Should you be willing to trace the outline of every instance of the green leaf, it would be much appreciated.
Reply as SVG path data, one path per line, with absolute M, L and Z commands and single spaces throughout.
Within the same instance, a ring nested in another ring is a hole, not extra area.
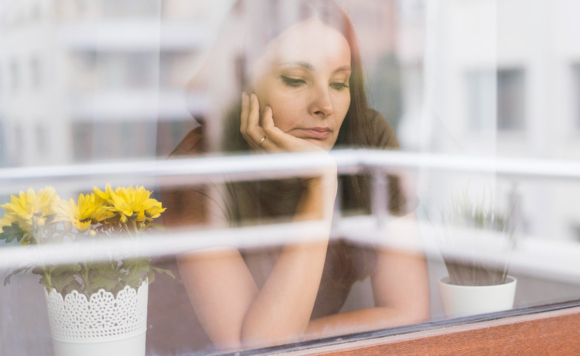
M 22 267 L 15 270 L 9 274 L 5 277 L 3 285 L 5 286 L 9 284 L 12 277 L 17 274 L 23 272 L 25 272 L 32 267 L 28 266 L 25 266 L 27 267 Z
M 90 281 L 91 285 L 91 289 L 95 292 L 102 288 L 106 290 L 106 291 L 110 291 L 114 289 L 117 285 L 118 283 L 118 279 L 116 278 L 111 278 L 107 276 L 101 275 L 99 275 Z
M 154 283 L 155 279 L 155 273 L 152 271 L 150 271 L 147 275 L 149 285 L 153 283 Z
M 69 284 L 75 281 L 75 276 L 72 274 L 65 273 L 61 273 L 61 274 L 54 276 L 53 275 L 51 279 L 52 281 L 52 286 L 56 289 L 58 293 L 62 293 L 63 289 Z
M 141 278 L 143 273 L 147 274 L 150 272 L 150 268 L 149 264 L 150 258 L 143 258 L 139 259 L 130 259 L 124 260 L 120 268 L 123 270 L 127 271 L 124 281 L 130 286 L 136 289 L 141 282 Z
M 21 228 L 20 227 L 17 222 L 13 222 L 10 226 L 4 226 L 2 230 L 3 231 L 0 235 L 0 240 L 5 240 L 7 244 L 15 240 L 19 242 L 21 242 L 24 236 L 27 232 Z
M 49 282 L 46 276 L 42 276 L 39 282 L 42 285 L 50 292 L 52 290 L 52 286 Z
M 150 223 L 148 224 L 147 225 L 147 229 L 154 228 L 163 231 L 169 231 L 171 230 L 163 225 L 155 223 Z
M 63 274 L 64 273 L 71 274 L 75 274 L 80 272 L 82 268 L 79 264 L 71 264 L 69 265 L 60 265 L 52 267 L 51 266 L 50 272 L 55 275 Z
M 173 273 L 170 270 L 164 269 L 159 268 L 155 267 L 152 266 L 151 268 L 154 272 L 159 273 L 163 273 L 168 275 L 175 279 L 175 277 Z
M 67 284 L 64 288 L 66 294 L 71 293 L 71 292 L 76 290 L 77 292 L 82 293 L 82 285 L 77 280 L 73 280 L 71 283 Z

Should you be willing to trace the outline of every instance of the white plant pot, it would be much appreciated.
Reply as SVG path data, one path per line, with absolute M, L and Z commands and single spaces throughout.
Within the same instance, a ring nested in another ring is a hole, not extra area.
M 442 278 L 439 282 L 439 289 L 444 311 L 446 317 L 451 318 L 482 314 L 513 309 L 517 280 L 511 276 L 507 276 L 505 284 L 486 286 L 466 286 L 449 284 L 449 277 Z
M 102 289 L 91 295 L 88 302 L 86 296 L 75 291 L 69 294 L 63 299 L 62 295 L 54 289 L 49 293 L 45 292 L 50 326 L 55 356 L 144 356 L 147 321 L 148 283 L 146 279 L 137 290 L 127 286 L 117 294 L 116 299 L 113 294 Z

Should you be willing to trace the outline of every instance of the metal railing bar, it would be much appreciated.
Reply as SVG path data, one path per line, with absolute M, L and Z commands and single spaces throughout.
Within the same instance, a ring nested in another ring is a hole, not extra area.
M 13 246 L 0 248 L 0 270 L 21 266 L 45 264 L 67 264 L 85 261 L 97 262 L 107 260 L 111 257 L 111 253 L 122 251 L 133 258 L 144 257 L 170 256 L 204 249 L 226 247 L 263 247 L 275 245 L 281 245 L 290 241 L 296 242 L 316 240 L 328 235 L 329 224 L 319 221 L 313 221 L 255 226 L 239 228 L 175 232 L 177 233 L 152 235 L 136 239 L 130 237 L 97 239 L 70 244 L 49 244 L 23 247 L 19 246 Z
M 66 181 L 70 182 L 91 179 L 102 181 L 121 176 L 131 176 L 139 178 L 188 177 L 188 179 L 200 178 L 194 182 L 205 182 L 227 176 L 228 180 L 238 180 L 259 179 L 271 174 L 275 177 L 303 175 L 311 174 L 329 164 L 328 155 L 313 153 L 286 153 L 282 154 L 209 157 L 155 161 L 105 163 L 78 165 L 41 167 L 10 168 L 0 169 L 0 186 L 30 184 L 36 182 Z M 579 161 L 502 158 L 492 158 L 452 155 L 414 153 L 408 152 L 360 149 L 330 151 L 339 169 L 339 173 L 346 174 L 360 171 L 361 169 L 382 167 L 388 168 L 427 169 L 473 173 L 486 173 L 525 178 L 580 179 L 580 166 Z

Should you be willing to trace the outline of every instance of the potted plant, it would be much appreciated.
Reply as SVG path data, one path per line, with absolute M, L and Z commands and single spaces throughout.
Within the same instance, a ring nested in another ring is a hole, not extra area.
M 147 312 L 148 284 L 153 283 L 156 273 L 165 273 L 173 276 L 171 272 L 150 266 L 150 258 L 137 256 L 129 252 L 112 248 L 108 260 L 93 260 L 64 265 L 45 264 L 40 259 L 35 266 L 23 266 L 14 270 L 5 278 L 4 285 L 8 284 L 12 276 L 31 269 L 32 273 L 40 276 L 40 284 L 44 286 L 54 351 L 57 356 L 82 355 L 144 355 Z M 53 187 L 46 187 L 36 192 L 31 189 L 11 198 L 9 203 L 2 205 L 6 213 L 0 221 L 0 239 L 9 242 L 17 241 L 24 246 L 54 243 L 77 243 L 83 241 L 124 236 L 138 238 L 151 229 L 164 227 L 152 222 L 165 210 L 157 200 L 150 198 L 151 192 L 142 187 L 120 187 L 113 190 L 108 183 L 104 192 L 95 187 L 91 194 L 80 194 L 77 201 L 60 199 Z
M 441 214 L 440 228 L 436 228 L 436 237 L 449 275 L 439 280 L 439 289 L 445 315 L 449 317 L 459 317 L 501 311 L 513 308 L 517 279 L 508 275 L 510 255 L 515 245 L 515 224 L 513 216 L 514 206 L 508 214 L 494 207 L 490 194 L 485 194 L 474 200 L 465 189 L 461 194 L 454 196 L 448 209 Z

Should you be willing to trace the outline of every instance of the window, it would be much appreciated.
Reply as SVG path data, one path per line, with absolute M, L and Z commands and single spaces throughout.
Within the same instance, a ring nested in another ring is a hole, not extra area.
M 525 129 L 525 99 L 526 95 L 524 70 L 520 69 L 508 69 L 504 70 L 498 70 L 497 77 L 497 124 L 498 130 L 513 131 L 521 131 Z
M 574 126 L 580 131 L 580 64 L 575 64 L 577 65 L 573 65 L 572 69 L 573 93 L 572 92 L 573 113 L 575 125 Z
M 36 2 L 32 4 L 31 13 L 31 18 L 32 22 L 36 22 L 37 23 L 41 21 L 42 19 L 42 4 L 38 2 Z
M 49 143 L 50 140 L 49 133 L 47 129 L 43 124 L 39 124 L 36 128 L 35 133 L 36 135 L 35 140 L 37 147 L 36 146 L 38 156 L 47 156 L 51 153 L 49 152 L 50 148 Z
M 22 126 L 20 124 L 16 124 L 13 128 L 12 149 L 11 155 L 12 157 L 12 161 L 18 165 L 23 163 L 24 159 L 23 153 L 25 148 L 24 138 L 25 139 Z
M 137 88 L 152 88 L 156 83 L 159 76 L 155 76 L 158 72 L 157 55 L 150 53 L 133 53 L 126 56 L 127 86 Z
M 34 56 L 30 61 L 31 88 L 32 87 L 36 89 L 40 88 L 42 84 L 42 73 L 40 61 L 38 57 Z
M 0 0 L 0 355 L 49 355 L 61 340 L 52 332 L 45 294 L 122 295 L 123 290 L 147 290 L 147 303 L 135 303 L 148 311 L 106 314 L 125 317 L 122 322 L 139 319 L 139 340 L 146 356 L 297 353 L 474 354 L 484 349 L 496 354 L 526 354 L 521 348 L 544 350 L 549 354 L 575 354 L 580 342 L 580 143 L 569 139 L 572 105 L 574 122 L 580 131 L 579 1 L 427 1 L 427 0 Z M 458 307 L 477 299 L 461 298 L 461 303 L 446 298 L 453 287 L 510 287 L 506 306 L 472 310 L 466 315 Z M 23 205 L 8 209 L 21 193 L 53 186 L 61 200 L 43 206 L 52 195 L 41 195 L 32 205 L 33 194 L 22 194 Z M 34 4 L 44 6 L 40 22 L 34 20 Z M 242 90 L 254 91 L 254 113 Z M 12 276 L 25 262 L 38 267 Z M 26 16 L 13 27 L 4 18 Z M 536 148 L 548 148 L 551 154 L 540 157 Z M 546 116 L 532 116 L 539 107 Z M 100 327 L 87 328 L 92 336 Z
M 8 144 L 5 119 L 1 114 L 0 116 L 0 167 L 7 167 L 9 166 L 8 161 Z
M 76 122 L 73 127 L 73 151 L 74 155 L 73 157 L 74 161 L 79 162 L 85 162 L 90 161 L 93 155 L 93 127 L 92 123 L 80 122 Z
M 520 69 L 501 69 L 496 72 L 489 70 L 470 71 L 466 73 L 468 115 L 467 119 L 469 130 L 478 132 L 484 129 L 493 130 L 496 126 L 498 131 L 521 131 L 525 129 L 525 90 L 524 71 Z
M 90 5 L 90 3 L 88 3 L 92 0 L 77 0 L 77 6 L 78 12 L 82 15 L 86 14 L 89 9 Z
M 151 18 L 155 16 L 159 16 L 160 10 L 160 6 L 158 1 L 152 0 L 103 0 L 102 3 L 103 13 L 106 17 L 117 18 L 121 18 L 142 17 Z
M 15 91 L 19 89 L 20 83 L 20 78 L 19 67 L 17 62 L 13 60 L 10 65 L 11 84 L 11 88 Z
M 83 122 L 78 122 L 74 124 L 73 129 L 75 134 L 73 144 L 74 159 L 78 162 L 114 160 L 145 157 L 154 155 L 156 149 L 155 144 L 155 136 L 156 128 L 154 123 L 117 120 L 119 121 Z

